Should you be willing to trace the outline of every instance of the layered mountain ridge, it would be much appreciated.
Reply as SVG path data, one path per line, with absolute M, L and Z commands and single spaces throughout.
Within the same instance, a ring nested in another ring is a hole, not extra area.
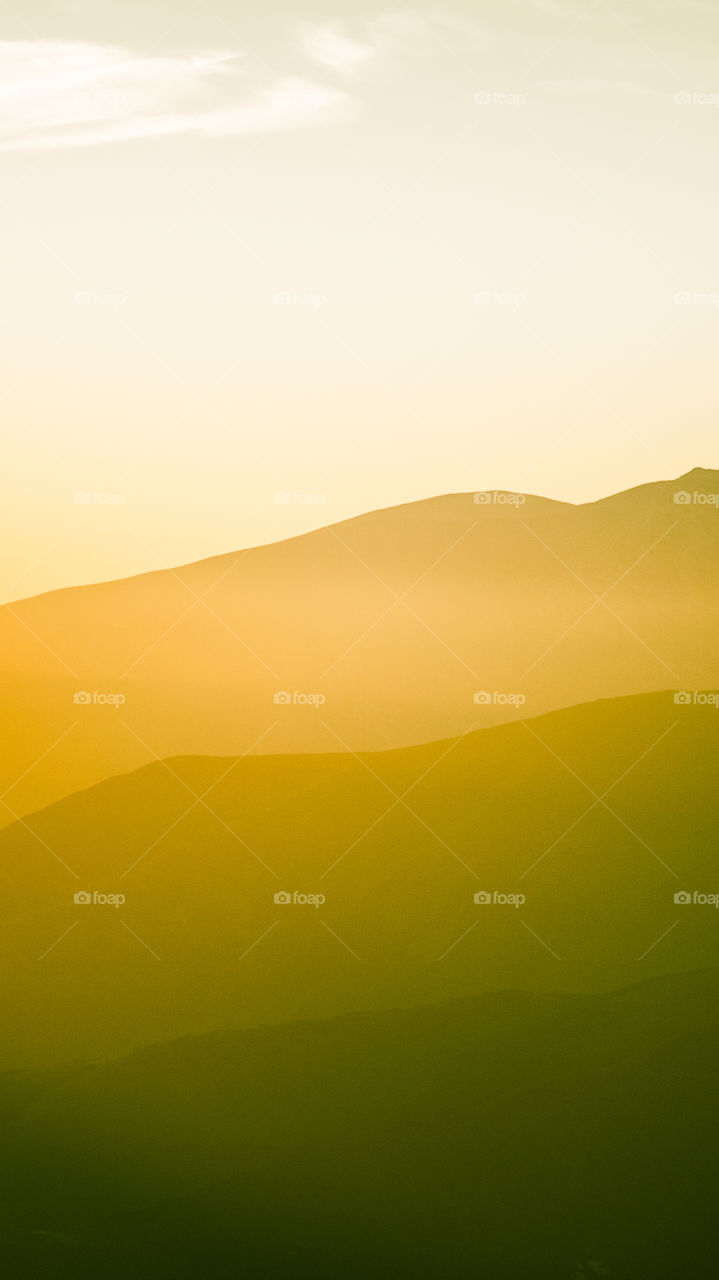
M 6 978 L 0 997 L 6 1067 L 118 1054 L 136 1045 L 213 1029 L 423 1003 L 509 987 L 539 992 L 603 990 L 650 976 L 716 963 L 719 914 L 710 900 L 717 895 L 716 761 L 719 755 L 719 695 L 708 693 L 685 704 L 668 691 L 594 703 L 422 746 L 381 753 L 169 759 L 103 782 L 34 814 L 0 832 L 5 922 L 0 942 Z
M 151 760 L 185 754 L 215 755 L 382 750 L 441 738 L 587 701 L 669 688 L 705 689 L 719 684 L 719 472 L 697 469 L 673 481 L 650 484 L 583 506 L 504 492 L 450 495 L 375 512 L 286 541 L 119 581 L 58 591 L 8 605 L 0 611 L 0 642 L 4 657 L 0 702 L 8 730 L 0 758 L 1 820 L 11 821 L 78 789 Z

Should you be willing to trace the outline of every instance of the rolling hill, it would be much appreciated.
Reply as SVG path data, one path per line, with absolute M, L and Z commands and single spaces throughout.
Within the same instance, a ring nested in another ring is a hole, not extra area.
M 5 978 L 0 997 L 4 1066 L 44 1065 L 123 1052 L 137 1045 L 198 1032 L 434 1001 L 510 987 L 539 992 L 601 991 L 650 976 L 719 963 L 719 913 L 709 897 L 717 892 L 716 763 L 719 745 L 719 697 L 682 705 L 668 691 L 589 704 L 431 744 L 384 753 L 172 759 L 102 782 L 0 832 L 3 885 L 2 949 Z M 675 893 L 705 896 L 685 904 Z
M 146 1048 L 126 1058 L 49 1072 L 0 1075 L 3 1255 L 9 1274 L 63 1280 L 134 1275 L 141 1278 L 253 1276 L 479 1276 L 502 1280 L 665 1280 L 713 1273 L 713 1225 L 719 1178 L 717 1159 L 719 970 L 715 969 L 648 981 L 610 993 L 572 996 L 507 992 L 423 1008 L 203 1036 Z
M 7 730 L 0 755 L 0 814 L 5 823 L 112 775 L 167 756 L 382 750 L 459 735 L 465 731 L 588 701 L 668 688 L 704 688 L 719 685 L 719 557 L 718 472 L 698 469 L 676 480 L 652 484 L 581 506 L 503 493 L 450 495 L 366 515 L 291 540 L 131 579 L 59 591 L 7 605 L 0 612 L 0 644 L 3 654 L 0 705 Z

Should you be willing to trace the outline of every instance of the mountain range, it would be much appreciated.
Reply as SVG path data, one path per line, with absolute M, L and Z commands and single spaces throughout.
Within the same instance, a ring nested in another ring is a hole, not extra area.
M 719 472 L 697 469 L 675 480 L 650 484 L 581 506 L 505 492 L 449 495 L 368 514 L 290 540 L 130 579 L 57 591 L 6 605 L 0 612 L 0 642 L 4 655 L 0 702 L 7 729 L 0 758 L 1 819 L 8 823 L 77 790 L 155 759 L 181 755 L 377 751 L 459 736 L 464 732 L 593 700 L 672 688 L 703 689 L 719 685 L 719 514 Z
M 45 1065 L 120 1053 L 145 1043 L 212 1030 L 445 1000 L 509 987 L 538 992 L 600 991 L 652 976 L 718 963 L 716 762 L 719 748 L 719 696 L 709 693 L 687 704 L 665 691 L 585 705 L 431 744 L 382 753 L 169 759 L 105 781 L 15 823 L 0 833 L 4 905 L 1 941 L 5 979 L 0 995 L 5 1067 Z

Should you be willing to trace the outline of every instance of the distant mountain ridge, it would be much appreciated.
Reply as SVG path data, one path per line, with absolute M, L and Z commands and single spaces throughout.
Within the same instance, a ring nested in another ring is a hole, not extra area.
M 482 509 L 482 519 L 500 518 L 516 514 L 518 498 L 526 513 L 540 513 L 562 508 L 576 511 L 588 508 L 596 508 L 608 503 L 623 503 L 634 496 L 645 495 L 665 508 L 668 497 L 673 503 L 675 492 L 719 493 L 719 469 L 696 467 L 672 480 L 647 482 L 591 501 L 577 503 L 514 490 L 499 489 L 480 491 L 460 491 L 426 497 L 384 507 L 371 509 L 307 532 L 229 552 L 204 557 L 160 570 L 154 569 L 101 582 L 59 587 L 10 602 L 16 604 L 64 592 L 90 590 L 168 573 L 189 574 L 194 570 L 229 564 L 238 556 L 317 537 L 327 529 L 342 530 L 383 518 L 428 518 L 444 524 L 454 509 L 462 513 L 460 528 L 465 522 L 467 501 Z
M 148 760 L 181 754 L 235 755 L 244 751 L 278 753 L 382 749 L 448 737 L 468 730 L 587 701 L 666 688 L 705 688 L 719 685 L 719 516 L 712 500 L 719 492 L 719 472 L 696 469 L 674 480 L 649 484 L 582 506 L 500 491 L 439 497 L 371 513 L 290 540 L 115 582 L 62 590 L 15 603 L 0 610 L 0 643 L 4 657 L 0 704 L 8 730 L 0 758 L 5 821 Z

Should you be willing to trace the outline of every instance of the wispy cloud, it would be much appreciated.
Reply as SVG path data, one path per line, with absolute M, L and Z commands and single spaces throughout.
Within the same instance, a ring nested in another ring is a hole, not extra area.
M 376 51 L 371 43 L 366 40 L 364 31 L 360 31 L 357 36 L 348 33 L 347 27 L 340 27 L 336 25 L 307 30 L 305 37 L 305 50 L 313 60 L 334 71 L 344 73 L 350 72 L 363 63 L 375 56 Z
M 307 78 L 274 76 L 249 64 L 233 50 L 193 51 L 171 56 L 138 55 L 125 48 L 75 42 L 40 40 L 0 42 L 0 151 L 69 148 L 136 139 L 192 134 L 216 137 L 310 127 L 339 118 L 349 113 L 351 102 L 345 93 Z
M 486 34 L 476 25 L 440 11 L 434 11 L 421 15 L 409 10 L 397 10 L 380 14 L 369 20 L 337 21 L 305 30 L 305 52 L 316 62 L 344 75 L 350 75 L 375 61 L 429 55 L 453 42 L 486 44 Z

